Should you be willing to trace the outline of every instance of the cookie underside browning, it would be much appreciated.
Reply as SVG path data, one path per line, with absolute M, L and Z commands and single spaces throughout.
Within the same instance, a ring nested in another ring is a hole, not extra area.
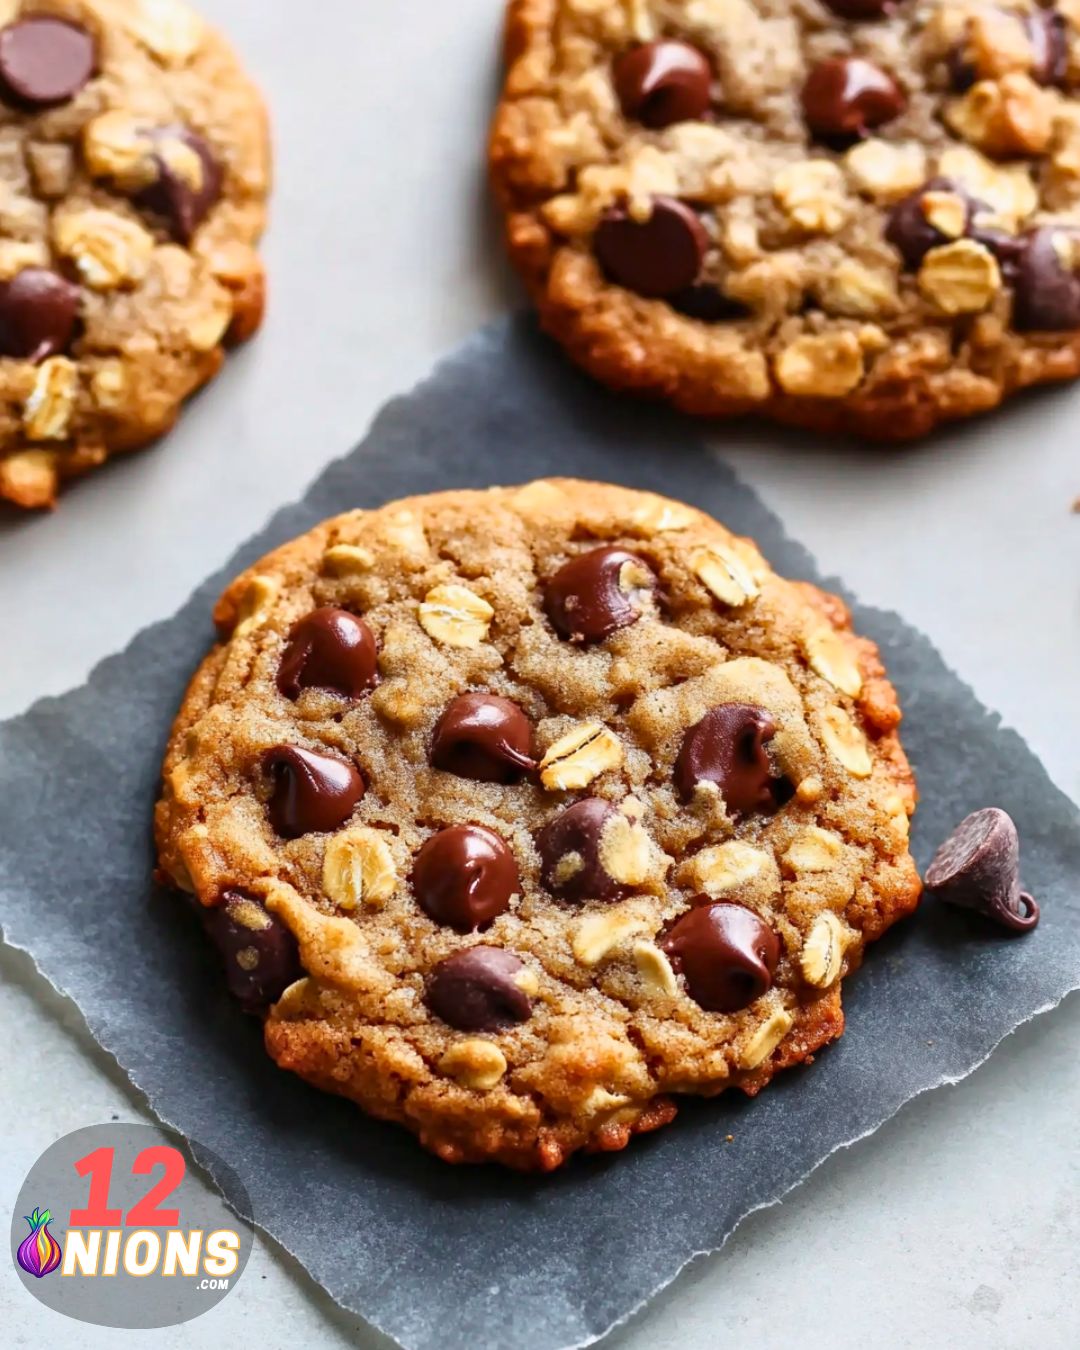
M 873 644 L 852 634 L 844 604 L 810 586 L 777 578 L 754 548 L 699 512 L 657 496 L 601 485 L 550 479 L 518 489 L 443 493 L 339 517 L 272 553 L 229 587 L 215 611 L 222 639 L 194 677 L 171 738 L 155 825 L 162 870 L 202 905 L 226 957 L 243 956 L 232 987 L 246 999 L 259 974 L 261 932 L 272 937 L 273 1004 L 264 1012 L 267 1049 L 280 1065 L 412 1130 L 442 1158 L 550 1170 L 577 1149 L 616 1149 L 674 1116 L 673 1093 L 758 1092 L 779 1068 L 803 1061 L 843 1031 L 839 979 L 859 963 L 864 946 L 915 905 L 920 887 L 906 844 L 915 786 L 896 733 L 900 713 Z M 296 691 L 297 650 L 324 639 L 332 609 L 360 616 L 378 644 L 378 682 L 352 680 L 354 657 L 321 647 L 311 684 Z M 315 823 L 306 779 L 285 802 L 275 764 L 279 746 L 301 748 L 336 781 L 314 804 L 341 817 Z M 719 706 L 731 727 L 752 727 L 732 770 L 727 732 L 717 755 L 688 733 Z M 479 717 L 474 699 L 446 712 L 462 694 L 493 693 L 482 765 L 459 748 Z M 701 931 L 719 953 L 734 943 L 733 976 L 702 960 Z M 564 636 L 549 615 L 595 632 L 618 622 L 604 637 Z M 359 800 L 343 766 L 358 770 L 366 789 Z M 594 603 L 581 607 L 556 572 Z M 687 926 L 686 915 L 707 903 L 717 907 Z M 507 700 L 532 724 L 531 743 Z M 349 697 L 322 686 L 353 682 Z
M 686 411 L 706 415 L 760 414 L 781 422 L 879 439 L 911 439 L 940 422 L 984 412 L 1018 389 L 1080 373 L 1080 262 L 1074 238 L 1080 210 L 1080 11 L 1071 0 L 1042 9 L 1027 0 L 932 0 L 928 5 L 768 0 L 512 0 L 508 13 L 506 83 L 490 137 L 492 179 L 505 215 L 509 249 L 548 330 L 588 372 L 614 387 L 664 397 Z M 890 240 L 890 219 L 903 199 L 930 182 L 939 195 L 924 206 L 934 223 L 918 257 Z M 843 102 L 834 63 L 869 61 L 887 89 Z M 692 55 L 656 58 L 651 68 L 639 53 L 652 43 L 684 44 Z M 640 258 L 649 230 L 668 256 L 665 273 Z M 692 53 L 703 53 L 713 76 L 704 108 Z M 667 79 L 665 103 L 648 82 Z
M 101 464 L 113 454 L 144 447 L 170 429 L 184 400 L 219 371 L 227 346 L 252 336 L 262 320 L 265 284 L 256 244 L 264 228 L 270 173 L 268 126 L 263 103 L 226 42 L 181 0 L 8 0 L 0 5 L 0 135 L 6 148 L 0 175 L 4 198 L 0 227 L 0 496 L 26 509 L 53 506 L 61 483 Z

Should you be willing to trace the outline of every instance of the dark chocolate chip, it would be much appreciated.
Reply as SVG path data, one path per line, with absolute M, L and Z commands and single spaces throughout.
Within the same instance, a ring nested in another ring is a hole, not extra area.
M 763 708 L 743 703 L 726 703 L 713 708 L 702 719 L 687 730 L 675 765 L 674 779 L 679 796 L 685 803 L 692 799 L 699 784 L 712 783 L 719 789 L 729 813 L 744 813 L 775 806 L 773 771 L 764 746 L 776 733 L 776 723 Z
M 484 946 L 474 946 L 446 958 L 435 967 L 427 983 L 427 1003 L 434 1013 L 450 1026 L 467 1031 L 493 1031 L 528 1020 L 532 1011 L 530 999 L 518 982 L 526 968 L 514 954 L 503 949 Z
M 523 774 L 537 767 L 533 752 L 531 724 L 518 705 L 508 699 L 491 694 L 469 693 L 454 698 L 444 711 L 435 727 L 431 751 L 431 762 L 434 767 L 467 779 L 508 784 L 518 781 Z
M 696 212 L 683 201 L 659 195 L 653 199 L 651 216 L 643 222 L 636 221 L 624 206 L 611 207 L 603 216 L 594 236 L 594 248 L 600 265 L 611 280 L 645 297 L 662 298 L 681 292 L 697 281 L 708 246 L 708 236 Z
M 812 69 L 803 87 L 802 102 L 808 126 L 815 135 L 830 142 L 848 143 L 898 116 L 906 108 L 906 96 L 893 76 L 872 62 L 860 57 L 835 57 L 823 61 Z
M 6 282 L 0 283 L 0 354 L 36 363 L 66 350 L 72 337 L 80 301 L 80 289 L 52 271 L 31 267 L 23 270 Z
M 433 920 L 464 932 L 474 931 L 507 910 L 512 896 L 521 888 L 517 865 L 509 846 L 499 835 L 484 826 L 458 825 L 441 830 L 426 841 L 416 856 L 412 876 L 412 887 L 418 903 Z
M 946 193 L 958 196 L 966 206 L 965 233 L 969 232 L 974 212 L 977 205 L 957 183 L 947 177 L 934 177 L 896 203 L 891 210 L 885 229 L 885 238 L 898 249 L 908 267 L 917 269 L 928 250 L 951 242 L 951 238 L 931 224 L 924 211 L 924 199 L 927 193 Z
M 970 814 L 952 833 L 937 851 L 925 877 L 926 888 L 941 900 L 953 905 L 977 911 L 1012 931 L 1025 932 L 1035 927 L 1039 919 L 1039 907 L 1033 898 L 1021 890 L 1019 878 L 1019 841 L 1015 825 L 1007 813 L 998 808 L 986 808 Z
M 31 109 L 48 107 L 69 101 L 78 93 L 95 73 L 97 60 L 96 44 L 91 34 L 76 22 L 39 13 L 22 19 L 0 30 L 0 91 L 8 102 Z
M 622 898 L 627 889 L 604 866 L 603 836 L 609 824 L 619 819 L 619 813 L 609 802 L 596 798 L 587 798 L 574 803 L 546 825 L 537 837 L 537 846 L 542 862 L 541 880 L 545 888 L 560 899 L 576 902 L 592 899 L 610 901 Z
M 620 548 L 602 547 L 578 556 L 561 567 L 547 582 L 545 592 L 546 609 L 552 624 L 563 637 L 575 642 L 592 642 L 601 640 L 618 630 L 636 623 L 652 599 L 657 579 L 648 565 L 638 556 Z
M 236 890 L 228 890 L 223 893 L 217 907 L 201 910 L 204 927 L 224 959 L 227 983 L 231 993 L 249 1010 L 258 1010 L 275 1001 L 301 974 L 296 940 L 286 926 L 266 909 L 261 900 Z
M 313 611 L 293 626 L 281 660 L 277 682 L 280 693 L 292 700 L 297 699 L 303 689 L 314 688 L 326 689 L 352 699 L 358 699 L 377 682 L 377 646 L 374 636 L 364 620 L 342 609 L 323 607 Z
M 892 12 L 895 7 L 896 0 L 823 0 L 827 7 L 839 17 L 853 21 L 871 21 L 885 17 Z
M 280 745 L 265 752 L 262 759 L 263 766 L 273 779 L 273 789 L 267 806 L 273 828 L 282 838 L 295 838 L 307 833 L 334 831 L 350 817 L 365 791 L 364 779 L 352 764 L 341 758 L 293 746 Z
M 688 317 L 709 323 L 730 322 L 746 318 L 752 311 L 742 302 L 728 297 L 713 283 L 698 283 L 668 297 L 668 301 L 673 308 Z
M 1018 330 L 1065 331 L 1080 328 L 1080 274 L 1068 260 L 1074 252 L 1080 262 L 1080 233 L 1044 225 L 1020 236 L 1022 248 L 1016 265 L 1013 327 Z
M 780 953 L 780 939 L 753 911 L 736 904 L 718 902 L 698 904 L 674 923 L 660 941 L 661 949 L 667 954 L 676 973 L 684 976 L 690 996 L 707 1011 L 732 1012 L 748 1006 L 769 990 Z
M 1036 9 L 1024 17 L 1024 24 L 1032 49 L 1033 57 L 1031 71 L 1032 78 L 1041 85 L 1063 87 L 1066 82 L 1068 66 L 1068 49 L 1065 17 L 1053 9 Z
M 157 174 L 155 181 L 138 193 L 134 199 L 141 208 L 161 216 L 165 219 L 174 238 L 180 243 L 189 244 L 196 230 L 220 196 L 223 175 L 221 168 L 204 139 L 186 127 L 167 127 L 154 130 L 152 137 L 161 149 L 154 157 Z M 183 151 L 191 151 L 193 155 L 176 155 L 177 145 Z
M 709 110 L 712 75 L 709 61 L 699 49 L 682 41 L 661 40 L 644 44 L 627 51 L 616 59 L 613 70 L 615 89 L 625 115 L 650 128 L 659 129 L 681 121 L 699 119 Z

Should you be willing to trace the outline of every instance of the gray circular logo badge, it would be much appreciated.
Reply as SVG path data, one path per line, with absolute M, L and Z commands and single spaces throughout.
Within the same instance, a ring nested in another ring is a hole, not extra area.
M 149 1329 L 177 1325 L 199 1316 L 224 1299 L 242 1275 L 253 1243 L 250 1225 L 236 1217 L 220 1197 L 194 1178 L 188 1146 L 180 1137 L 146 1124 L 99 1124 L 74 1131 L 51 1145 L 32 1167 L 18 1195 L 11 1226 L 11 1259 L 27 1292 L 51 1309 L 86 1323 L 125 1329 Z M 210 1163 L 232 1200 L 244 1213 L 251 1213 L 246 1191 L 227 1165 L 200 1145 L 198 1153 Z

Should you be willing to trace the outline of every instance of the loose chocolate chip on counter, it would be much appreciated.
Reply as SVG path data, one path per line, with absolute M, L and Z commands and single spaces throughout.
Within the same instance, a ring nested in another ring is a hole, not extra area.
M 553 625 L 562 636 L 574 642 L 595 642 L 638 621 L 655 594 L 656 578 L 650 567 L 636 555 L 620 548 L 602 547 L 578 556 L 561 567 L 546 583 L 545 602 L 548 615 Z
M 80 289 L 47 268 L 25 268 L 9 280 L 0 284 L 0 354 L 36 363 L 66 350 L 72 337 L 80 301 Z
M 742 703 L 726 703 L 713 708 L 702 719 L 687 730 L 675 765 L 674 781 L 680 797 L 686 803 L 692 799 L 700 783 L 712 783 L 718 788 L 729 812 L 745 813 L 762 808 L 770 808 L 776 804 L 776 786 L 785 780 L 775 780 L 765 745 L 776 733 L 776 724 L 764 708 Z
M 516 956 L 503 949 L 484 946 L 474 946 L 446 958 L 435 967 L 427 983 L 427 1002 L 432 1011 L 445 1022 L 457 1029 L 471 1031 L 494 1031 L 529 1019 L 532 1010 L 530 999 L 518 982 L 526 968 Z
M 624 206 L 611 207 L 603 216 L 594 236 L 594 248 L 600 265 L 611 280 L 644 297 L 664 298 L 682 291 L 697 281 L 708 246 L 708 235 L 696 212 L 685 203 L 675 198 L 660 196 L 653 199 L 651 216 L 639 223 Z
M 293 746 L 280 745 L 265 752 L 262 759 L 263 766 L 273 779 L 273 788 L 268 805 L 271 824 L 282 838 L 295 838 L 307 833 L 334 831 L 350 817 L 365 791 L 364 779 L 351 763 L 341 758 Z
M 927 889 L 939 899 L 953 905 L 973 910 L 1016 932 L 1026 932 L 1035 927 L 1039 919 L 1039 908 L 1033 897 L 1021 890 L 1019 878 L 1019 841 L 1015 825 L 1007 813 L 998 808 L 986 808 L 970 814 L 952 833 L 937 851 L 924 879 Z
M 218 906 L 201 911 L 204 927 L 224 959 L 229 991 L 249 1010 L 258 1010 L 275 1001 L 302 974 L 295 938 L 283 923 L 267 911 L 261 900 L 239 891 L 224 891 Z
M 434 920 L 463 932 L 474 931 L 507 910 L 512 896 L 520 889 L 518 868 L 511 849 L 500 836 L 486 827 L 474 825 L 457 825 L 441 830 L 426 841 L 416 856 L 412 876 L 412 887 L 419 905 Z
M 906 108 L 906 96 L 893 76 L 870 61 L 857 57 L 834 57 L 821 62 L 812 69 L 803 87 L 802 100 L 805 117 L 812 133 L 825 140 L 849 142 L 898 116 Z
M 30 108 L 45 108 L 68 101 L 78 93 L 95 73 L 97 62 L 96 44 L 90 33 L 76 22 L 43 14 L 26 17 L 0 30 L 0 92 L 6 101 Z
M 1068 66 L 1068 49 L 1065 17 L 1053 9 L 1037 9 L 1024 17 L 1024 24 L 1033 54 L 1031 73 L 1033 79 L 1041 85 L 1063 87 L 1066 81 Z
M 352 699 L 358 699 L 377 682 L 377 645 L 373 634 L 364 620 L 342 609 L 324 606 L 311 612 L 293 626 L 281 660 L 277 681 L 280 693 L 294 701 L 305 688 L 326 689 Z
M 676 973 L 684 976 L 690 996 L 707 1011 L 732 1012 L 745 1008 L 769 990 L 780 953 L 780 939 L 753 911 L 736 904 L 717 902 L 697 905 L 674 923 L 660 941 L 661 949 L 667 954 Z
M 619 813 L 609 802 L 596 798 L 588 798 L 574 803 L 546 825 L 537 837 L 537 845 L 542 861 L 541 882 L 550 893 L 563 900 L 578 902 L 590 899 L 612 901 L 622 897 L 627 889 L 604 867 L 602 846 L 605 827 L 618 818 Z
M 823 0 L 827 7 L 838 16 L 853 21 L 870 21 L 884 17 L 894 9 L 897 0 Z
M 625 115 L 652 129 L 659 129 L 681 121 L 700 119 L 710 107 L 711 68 L 705 55 L 693 45 L 673 40 L 659 40 L 630 49 L 616 59 L 613 70 L 615 89 Z
M 518 781 L 523 774 L 536 768 L 531 724 L 519 706 L 508 699 L 491 694 L 469 693 L 457 697 L 447 706 L 435 727 L 431 751 L 431 762 L 434 767 L 467 779 L 508 784 Z
M 220 196 L 223 175 L 221 168 L 204 139 L 196 133 L 185 127 L 167 127 L 153 132 L 153 138 L 158 148 L 154 157 L 157 174 L 156 180 L 138 193 L 134 199 L 140 207 L 164 217 L 175 239 L 182 244 L 189 244 L 196 230 Z
M 976 204 L 961 187 L 947 177 L 934 177 L 896 203 L 891 210 L 885 229 L 885 238 L 898 249 L 908 267 L 917 268 L 930 249 L 949 243 L 954 237 L 933 226 L 926 212 L 928 194 L 948 194 L 956 197 L 964 206 L 963 232 L 968 233 Z
M 1015 293 L 1012 323 L 1016 330 L 1066 331 L 1080 328 L 1080 233 L 1044 226 L 1021 235 L 1021 250 L 1015 271 Z

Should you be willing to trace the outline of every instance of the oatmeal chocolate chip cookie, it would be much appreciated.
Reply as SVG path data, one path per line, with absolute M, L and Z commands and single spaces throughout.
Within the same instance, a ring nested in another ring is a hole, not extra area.
M 221 38 L 180 0 L 0 0 L 0 496 L 26 508 L 53 506 L 61 482 L 157 438 L 172 425 L 185 398 L 219 371 L 227 344 L 252 336 L 262 319 L 264 273 L 255 246 L 264 226 L 270 169 L 266 117 L 260 97 Z
M 155 823 L 161 871 L 195 903 L 235 996 L 264 1017 L 267 1049 L 280 1066 L 410 1128 L 441 1158 L 551 1170 L 578 1148 L 612 1150 L 674 1116 L 673 1094 L 757 1093 L 779 1069 L 805 1060 L 843 1030 L 839 981 L 860 962 L 865 945 L 916 904 L 920 886 L 907 846 L 915 786 L 896 733 L 901 713 L 872 643 L 855 635 L 839 599 L 774 575 L 755 547 L 697 511 L 657 496 L 598 484 L 549 479 L 516 489 L 448 492 L 339 516 L 266 557 L 227 588 L 214 613 L 221 639 L 195 675 L 172 733 Z
M 661 395 L 694 414 L 758 413 L 792 424 L 898 439 L 922 435 L 938 422 L 987 410 L 1019 388 L 1080 373 L 1080 0 L 510 0 L 507 76 L 491 139 L 492 178 L 505 213 L 510 250 L 550 331 L 585 368 L 612 386 Z

